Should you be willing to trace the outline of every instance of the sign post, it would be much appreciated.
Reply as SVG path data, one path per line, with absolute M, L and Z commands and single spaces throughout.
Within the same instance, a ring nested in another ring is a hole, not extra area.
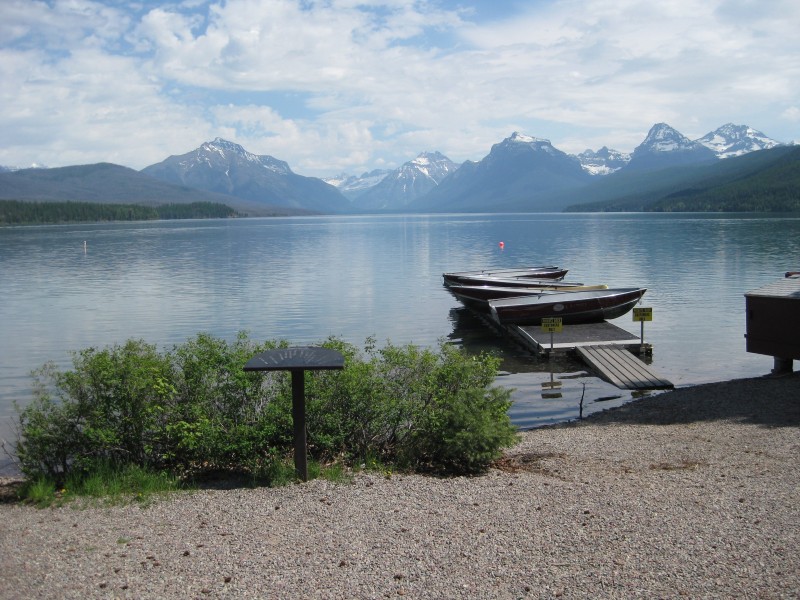
M 305 399 L 305 370 L 340 370 L 344 368 L 344 356 L 336 350 L 319 347 L 291 347 L 265 351 L 251 358 L 244 367 L 244 371 L 272 371 L 283 370 L 291 372 L 292 410 L 294 437 L 294 456 L 296 473 L 303 481 L 307 481 L 308 477 L 307 463 Z
M 652 321 L 652 307 L 641 307 L 633 309 L 633 322 L 639 321 L 641 324 L 640 345 L 644 345 L 644 321 Z
M 543 317 L 541 323 L 541 331 L 550 333 L 550 351 L 553 352 L 554 342 L 554 338 L 553 334 L 557 332 L 559 333 L 563 331 L 562 321 L 562 317 Z

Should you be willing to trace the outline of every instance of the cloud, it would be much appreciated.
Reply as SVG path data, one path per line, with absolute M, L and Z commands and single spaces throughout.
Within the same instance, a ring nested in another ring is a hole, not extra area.
M 792 27 L 800 20 L 800 4 L 784 0 L 767 3 L 744 0 L 676 0 L 658 3 L 642 0 L 571 0 L 519 3 L 449 0 L 226 0 L 129 4 L 83 0 L 7 0 L 0 29 L 0 78 L 4 110 L 0 123 L 6 135 L 0 150 L 0 164 L 46 163 L 52 166 L 106 160 L 140 168 L 176 153 L 183 153 L 216 136 L 228 137 L 254 152 L 286 160 L 297 173 L 319 175 L 399 165 L 423 150 L 441 150 L 455 160 L 481 159 L 495 143 L 515 130 L 550 139 L 562 150 L 576 152 L 605 145 L 629 151 L 639 144 L 652 123 L 666 121 L 693 139 L 728 121 L 749 124 L 782 141 L 800 137 L 796 98 L 800 95 L 800 44 Z

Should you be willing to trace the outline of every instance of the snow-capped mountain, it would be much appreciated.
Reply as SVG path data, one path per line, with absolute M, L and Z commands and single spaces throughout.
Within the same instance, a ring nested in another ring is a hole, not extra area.
M 142 173 L 167 182 L 230 195 L 246 200 L 270 205 L 324 212 L 339 212 L 348 208 L 347 201 L 337 189 L 316 178 L 304 177 L 293 173 L 286 162 L 267 155 L 255 155 L 245 150 L 242 146 L 217 137 L 213 142 L 205 142 L 198 148 L 186 154 L 170 157 L 163 161 L 145 168 Z
M 727 158 L 740 155 L 759 150 L 773 148 L 783 144 L 766 136 L 765 134 L 746 125 L 736 125 L 732 123 L 728 123 L 700 138 L 696 141 L 715 152 L 719 158 Z
M 434 188 L 449 175 L 458 169 L 458 165 L 439 152 L 423 152 L 414 159 L 405 163 L 400 167 L 389 173 L 378 183 L 357 196 L 353 200 L 353 206 L 362 210 L 400 210 L 405 208 L 416 199 L 424 195 Z
M 201 173 L 209 170 L 220 171 L 228 175 L 231 167 L 256 166 L 280 174 L 285 175 L 292 172 L 287 163 L 266 155 L 256 155 L 247 151 L 240 145 L 217 137 L 213 141 L 204 143 L 198 148 L 188 153 L 177 156 L 172 156 L 157 165 L 164 165 L 168 162 L 175 177 L 179 175 L 183 183 L 195 173 Z M 142 172 L 154 171 L 157 164 L 145 168 Z
M 569 157 L 565 153 L 555 148 L 548 139 L 538 138 L 527 135 L 517 132 L 513 132 L 511 136 L 505 139 L 501 142 L 493 145 L 489 154 L 482 161 L 488 161 L 488 164 L 498 161 L 524 157 L 531 158 L 537 156 L 546 159 L 547 156 L 554 157 Z
M 466 161 L 455 173 L 443 180 L 441 184 L 410 207 L 421 210 L 495 210 L 502 206 L 502 210 L 546 210 L 551 207 L 541 205 L 538 201 L 546 195 L 586 185 L 592 178 L 582 167 L 578 159 L 553 147 L 549 140 L 537 138 L 514 132 L 510 137 L 492 146 L 490 153 L 479 162 Z
M 716 153 L 699 142 L 693 141 L 665 123 L 658 123 L 651 128 L 643 142 L 635 148 L 630 161 L 625 170 L 651 170 L 691 164 L 697 164 L 711 162 L 718 159 Z
M 576 156 L 584 170 L 592 175 L 607 175 L 617 171 L 627 165 L 631 158 L 630 154 L 617 151 L 604 146 L 600 150 L 596 151 L 589 149 L 577 155 Z
M 352 199 L 381 182 L 390 172 L 389 170 L 377 169 L 370 172 L 366 172 L 359 176 L 349 175 L 345 173 L 331 177 L 323 178 L 323 181 L 335 187 L 347 198 Z

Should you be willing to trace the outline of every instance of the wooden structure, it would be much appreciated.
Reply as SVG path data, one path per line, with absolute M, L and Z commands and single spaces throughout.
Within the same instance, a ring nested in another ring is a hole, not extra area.
M 618 345 L 637 353 L 648 354 L 652 353 L 652 346 L 648 344 L 642 344 L 640 338 L 613 324 L 606 321 L 596 323 L 564 325 L 562 331 L 552 335 L 542 331 L 541 327 L 533 325 L 525 326 L 500 326 L 508 333 L 537 355 L 546 355 L 551 352 L 569 352 L 579 347 L 611 344 Z
M 672 383 L 656 374 L 650 367 L 640 360 L 629 351 L 618 345 L 597 345 L 576 347 L 577 354 L 604 379 L 620 388 L 629 389 L 668 389 L 674 387 Z
M 774 373 L 792 372 L 793 368 L 793 360 L 800 360 L 800 275 L 788 273 L 786 277 L 746 293 L 746 352 L 768 355 L 774 358 Z
M 564 325 L 560 332 L 552 333 L 545 332 L 539 326 L 523 326 L 501 325 L 495 320 L 486 318 L 485 322 L 489 323 L 519 343 L 528 350 L 539 356 L 547 356 L 551 353 L 574 353 L 603 379 L 623 389 L 666 389 L 674 387 L 672 383 L 659 375 L 640 359 L 637 355 L 652 355 L 652 345 L 643 342 L 640 338 L 613 324 L 606 321 L 595 323 Z

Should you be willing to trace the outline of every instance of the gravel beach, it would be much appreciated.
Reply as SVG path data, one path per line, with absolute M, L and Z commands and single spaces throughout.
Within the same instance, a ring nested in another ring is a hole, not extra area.
M 315 481 L 277 489 L 219 489 L 172 495 L 146 506 L 38 509 L 18 504 L 0 504 L 0 598 L 392 598 L 797 598 L 800 592 L 800 373 L 691 387 L 647 397 L 581 421 L 520 433 L 520 441 L 487 475 L 471 478 L 439 478 L 411 475 L 360 474 L 350 483 Z

